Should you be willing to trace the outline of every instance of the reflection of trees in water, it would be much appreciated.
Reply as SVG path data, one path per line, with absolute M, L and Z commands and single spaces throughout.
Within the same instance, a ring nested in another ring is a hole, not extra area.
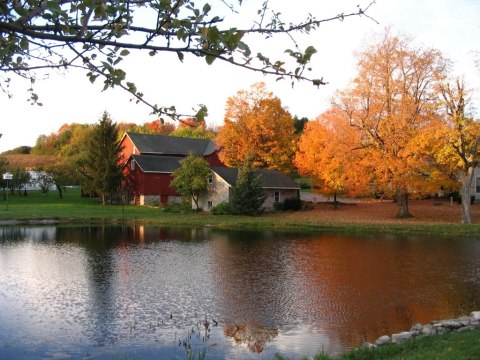
M 57 242 L 77 243 L 84 247 L 88 247 L 99 250 L 103 248 L 112 248 L 133 245 L 139 245 L 158 242 L 173 241 L 180 241 L 184 242 L 197 241 L 203 241 L 206 237 L 206 230 L 202 228 L 171 228 L 148 226 L 139 225 L 129 226 L 104 225 L 102 226 L 72 226 L 58 227 Z
M 272 233 L 224 232 L 212 231 L 214 266 L 219 295 L 219 317 L 227 324 L 225 334 L 240 342 L 248 343 L 249 348 L 255 348 L 256 327 L 248 327 L 245 322 L 255 320 L 266 329 L 281 329 L 286 326 L 307 326 L 311 329 L 318 329 L 328 337 L 328 351 L 335 351 L 357 345 L 366 340 L 372 341 L 378 336 L 407 329 L 416 322 L 426 323 L 436 318 L 455 317 L 466 298 L 479 297 L 480 287 L 472 281 L 467 283 L 458 273 L 468 273 L 467 267 L 479 262 L 474 257 L 465 254 L 479 248 L 478 243 L 472 245 L 462 240 L 420 238 L 391 236 L 365 236 L 323 235 L 297 239 Z M 260 331 L 257 338 L 262 339 L 265 334 Z M 468 309 L 464 313 L 474 310 Z
M 259 326 L 256 326 L 252 324 L 245 324 L 241 325 L 233 324 L 228 324 L 224 326 L 224 335 L 227 337 L 231 337 L 237 343 L 241 343 L 246 345 L 252 352 L 259 353 L 263 351 L 265 346 L 267 342 L 271 341 L 278 336 L 278 330 Z
M 298 242 L 292 249 L 301 281 L 298 285 L 298 293 L 304 294 L 300 298 L 309 299 L 300 306 L 314 318 L 321 319 L 325 330 L 330 338 L 338 340 L 342 347 L 355 345 L 367 340 L 372 341 L 381 335 L 405 330 L 417 322 L 426 323 L 432 320 L 458 316 L 458 310 L 466 292 L 472 291 L 467 289 L 463 278 L 454 273 L 466 273 L 464 267 L 473 257 L 465 255 L 467 242 L 449 239 L 434 239 L 394 236 L 385 236 L 381 237 L 326 235 L 316 240 L 305 242 Z M 479 294 L 479 286 L 473 293 Z
M 29 240 L 33 241 L 46 242 L 55 242 L 56 234 L 56 226 L 6 226 L 0 228 L 0 243 L 11 242 L 17 242 Z
M 292 279 L 288 274 L 291 268 L 291 258 L 289 254 L 289 240 L 290 236 L 271 232 L 252 232 L 212 230 L 210 237 L 212 244 L 214 276 L 217 284 L 219 317 L 224 325 L 224 335 L 233 339 L 238 343 L 245 344 L 252 352 L 263 352 L 266 343 L 278 336 L 278 327 L 292 320 L 290 309 L 290 301 L 286 300 L 291 296 Z

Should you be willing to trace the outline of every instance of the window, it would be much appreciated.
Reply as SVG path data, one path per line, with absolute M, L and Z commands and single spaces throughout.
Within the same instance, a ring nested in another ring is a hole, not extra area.
M 208 200 L 207 205 L 207 206 L 209 209 L 212 208 L 213 204 L 214 203 L 210 200 Z
M 132 171 L 135 170 L 135 160 L 132 159 L 130 165 L 130 167 Z
M 208 184 L 212 184 L 213 182 L 213 174 L 210 174 L 208 177 Z
M 480 177 L 477 177 L 476 180 L 476 192 L 479 193 L 480 193 Z
M 280 191 L 274 191 L 274 202 L 276 203 L 280 202 Z

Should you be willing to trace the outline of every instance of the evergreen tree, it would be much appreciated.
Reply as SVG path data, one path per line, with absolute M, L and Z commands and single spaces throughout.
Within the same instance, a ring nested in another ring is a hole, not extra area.
M 261 185 L 259 176 L 257 176 L 254 169 L 251 165 L 251 157 L 248 157 L 242 167 L 240 167 L 236 183 L 232 188 L 231 199 L 231 206 L 233 214 L 255 216 L 260 215 L 264 210 L 263 205 L 267 195 Z
M 79 162 L 79 171 L 82 179 L 81 183 L 83 191 L 90 194 L 96 194 L 100 196 L 102 200 L 102 204 L 105 205 L 107 201 L 120 187 L 122 176 L 122 169 L 117 161 L 121 151 L 117 125 L 110 119 L 109 113 L 105 112 L 100 120 L 98 125 L 96 125 L 87 141 L 87 150 L 84 158 Z

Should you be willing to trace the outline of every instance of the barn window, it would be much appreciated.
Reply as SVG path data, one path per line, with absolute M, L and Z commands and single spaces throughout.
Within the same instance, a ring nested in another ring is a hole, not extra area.
M 208 180 L 208 184 L 212 184 L 213 182 L 213 174 L 211 174 L 213 173 L 209 174 L 208 178 L 207 182 Z
M 476 180 L 476 192 L 479 193 L 480 193 L 480 177 L 477 177 Z
M 213 204 L 214 203 L 210 200 L 208 200 L 207 205 L 209 209 L 212 208 Z
M 280 203 L 280 191 L 275 191 L 274 194 L 274 202 L 278 203 L 279 201 Z

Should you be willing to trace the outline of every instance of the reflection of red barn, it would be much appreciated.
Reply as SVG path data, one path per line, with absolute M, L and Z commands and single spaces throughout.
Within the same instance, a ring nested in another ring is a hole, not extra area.
M 179 161 L 191 153 L 203 156 L 210 166 L 224 166 L 218 157 L 218 149 L 215 143 L 210 140 L 183 138 L 167 136 L 132 133 L 125 133 L 121 141 L 123 149 L 120 161 L 124 166 L 124 173 L 130 192 L 132 200 L 138 205 L 179 202 L 183 199 L 170 185 L 172 173 L 180 166 Z

